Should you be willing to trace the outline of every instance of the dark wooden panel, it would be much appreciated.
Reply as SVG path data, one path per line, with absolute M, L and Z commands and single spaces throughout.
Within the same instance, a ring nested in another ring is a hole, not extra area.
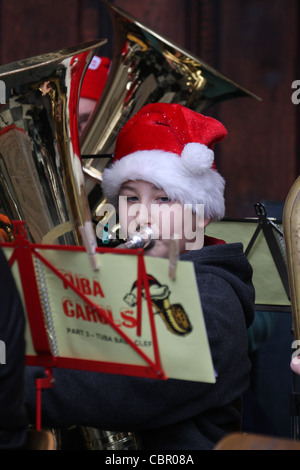
M 106 39 L 107 43 L 101 46 L 96 52 L 99 55 L 106 56 L 111 58 L 113 51 L 113 32 L 111 20 L 106 6 L 99 1 L 101 0 L 79 0 L 78 23 L 78 42 L 84 42 L 99 39 Z
M 117 6 L 142 22 L 148 27 L 179 45 L 183 47 L 185 40 L 184 22 L 185 2 L 184 0 L 142 0 L 115 0 L 113 3 Z
M 76 44 L 78 41 L 78 0 L 66 0 L 53 7 L 51 2 L 43 0 L 38 2 L 31 0 L 22 1 L 18 0 L 14 0 L 14 2 L 1 2 L 1 16 L 2 20 L 1 35 L 1 63 L 6 63 L 48 52 Z
M 229 215 L 245 216 L 252 215 L 252 204 L 262 199 L 280 201 L 284 200 L 296 176 L 296 106 L 291 103 L 291 84 L 295 77 L 295 63 L 297 52 L 297 2 L 293 0 L 286 2 L 279 0 L 246 0 L 242 2 L 238 0 L 227 0 L 222 2 L 220 44 L 220 67 L 221 71 L 263 98 L 262 103 L 247 98 L 225 103 L 221 106 L 220 117 L 229 130 L 229 137 L 222 145 L 221 156 L 219 166 L 228 183 L 227 194 L 227 207 Z
M 219 12 L 219 0 L 191 0 L 190 2 L 186 2 L 185 25 L 185 48 L 190 51 L 213 67 L 217 67 L 219 38 L 219 26 L 218 22 Z
M 100 48 L 99 54 L 111 56 L 112 47 L 112 25 L 106 7 L 98 0 L 64 0 L 59 7 L 55 3 L 55 8 L 46 0 L 35 1 L 31 0 L 24 2 L 20 0 L 14 0 L 14 2 L 0 2 L 1 27 L 0 32 L 0 63 L 3 64 L 44 53 L 50 52 L 92 40 L 105 38 L 109 39 L 108 44 Z
M 104 37 L 101 30 L 101 17 L 100 2 L 97 0 L 80 0 L 79 4 L 78 19 L 78 34 L 80 42 L 89 41 Z

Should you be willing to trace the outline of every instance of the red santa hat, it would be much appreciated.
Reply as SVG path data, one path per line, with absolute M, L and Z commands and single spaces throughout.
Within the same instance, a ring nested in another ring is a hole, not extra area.
M 87 98 L 97 101 L 100 97 L 102 93 L 107 77 L 109 71 L 110 63 L 110 58 L 104 57 L 94 56 L 92 59 L 84 77 L 80 92 L 80 97 Z
M 163 189 L 171 200 L 178 201 L 185 204 L 192 204 L 193 210 L 197 212 L 197 204 L 204 204 L 204 216 L 217 220 L 223 218 L 225 210 L 224 197 L 224 191 L 225 181 L 217 171 L 215 165 L 213 147 L 215 143 L 221 141 L 227 134 L 225 127 L 219 121 L 191 110 L 179 104 L 159 103 L 153 103 L 145 106 L 124 125 L 118 136 L 112 165 L 103 171 L 103 191 L 109 202 L 117 206 L 120 187 L 123 183 L 129 180 L 143 180 Z

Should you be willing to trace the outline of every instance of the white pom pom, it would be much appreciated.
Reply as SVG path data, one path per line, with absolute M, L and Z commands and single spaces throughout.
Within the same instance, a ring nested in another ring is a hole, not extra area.
M 185 145 L 185 146 L 182 152 L 181 157 L 183 165 L 192 173 L 200 174 L 207 170 L 211 168 L 214 160 L 214 152 L 205 145 L 198 143 L 189 143 Z

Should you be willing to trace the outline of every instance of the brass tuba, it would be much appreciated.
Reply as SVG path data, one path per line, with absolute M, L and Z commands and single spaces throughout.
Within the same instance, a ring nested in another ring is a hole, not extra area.
M 286 198 L 283 213 L 283 231 L 285 243 L 287 267 L 290 294 L 292 317 L 293 322 L 292 331 L 295 341 L 292 345 L 296 344 L 296 350 L 292 355 L 292 361 L 299 360 L 300 323 L 300 176 L 297 177 L 291 188 Z M 293 439 L 299 439 L 299 410 L 298 395 L 296 389 L 296 381 L 293 379 L 293 391 L 291 395 L 291 408 Z
M 283 230 L 285 243 L 288 274 L 293 322 L 294 336 L 296 340 L 300 340 L 300 175 L 292 186 L 288 194 L 284 205 L 283 218 Z
M 91 215 L 85 189 L 84 177 L 81 160 L 78 132 L 77 117 L 78 100 L 82 79 L 96 48 L 104 44 L 107 40 L 100 40 L 23 60 L 0 67 L 0 79 L 6 90 L 5 102 L 0 106 L 0 212 L 12 220 L 25 220 L 29 239 L 35 243 L 49 243 L 77 245 L 82 243 L 82 234 L 79 227 L 92 228 Z
M 107 1 L 102 0 L 108 9 L 111 17 L 115 35 L 114 54 L 106 85 L 99 101 L 81 137 L 81 153 L 84 158 L 83 170 L 87 176 L 86 189 L 89 196 L 95 189 L 95 185 L 101 185 L 103 168 L 109 162 L 109 158 L 100 158 L 99 155 L 113 154 L 116 138 L 120 130 L 127 121 L 131 117 L 145 105 L 152 102 L 166 102 L 179 103 L 198 112 L 202 112 L 210 107 L 215 103 L 232 98 L 246 96 L 260 99 L 255 95 L 223 75 L 200 59 L 191 54 L 147 27 L 139 21 Z

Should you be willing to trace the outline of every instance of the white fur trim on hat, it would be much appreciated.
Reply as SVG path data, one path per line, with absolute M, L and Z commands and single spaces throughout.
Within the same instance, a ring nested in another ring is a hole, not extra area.
M 111 167 L 104 170 L 102 187 L 104 194 L 110 203 L 117 207 L 120 187 L 123 183 L 129 180 L 143 180 L 151 183 L 163 189 L 171 200 L 178 201 L 185 204 L 192 204 L 194 212 L 197 210 L 196 204 L 204 204 L 204 216 L 218 220 L 224 217 L 225 208 L 224 199 L 224 190 L 225 182 L 220 174 L 205 163 L 203 169 L 194 171 L 195 164 L 188 164 L 189 158 L 186 154 L 183 158 L 176 154 L 159 150 L 151 150 L 149 151 L 137 151 L 113 163 Z

